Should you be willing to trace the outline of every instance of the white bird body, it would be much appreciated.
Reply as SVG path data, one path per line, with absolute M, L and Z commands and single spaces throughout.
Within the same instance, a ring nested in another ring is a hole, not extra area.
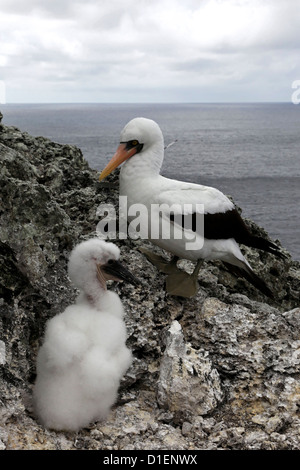
M 142 204 L 147 208 L 147 212 L 140 220 L 147 228 L 147 238 L 155 244 L 181 258 L 194 261 L 205 260 L 220 260 L 232 266 L 235 272 L 242 270 L 242 275 L 268 295 L 272 295 L 265 283 L 256 276 L 240 249 L 239 243 L 268 251 L 278 256 L 282 256 L 276 245 L 261 237 L 257 237 L 251 234 L 230 199 L 216 188 L 166 178 L 160 175 L 161 168 L 164 156 L 164 141 L 162 133 L 157 123 L 149 119 L 143 118 L 135 118 L 128 123 L 121 132 L 120 144 L 114 156 L 102 172 L 100 176 L 100 181 L 123 162 L 120 174 L 120 195 L 127 197 L 128 213 L 128 220 L 132 221 L 135 214 L 129 212 L 135 204 Z M 153 237 L 151 230 L 153 226 L 151 210 L 156 205 L 164 206 L 160 213 L 159 230 L 164 226 L 164 221 L 173 223 L 170 236 L 165 237 L 162 230 L 160 236 Z M 204 221 L 200 230 L 194 225 L 186 225 L 189 216 L 195 222 L 201 213 Z M 183 214 L 181 223 L 170 215 Z M 186 244 L 194 239 L 193 246 Z
M 43 342 L 37 357 L 37 377 L 33 393 L 36 414 L 45 427 L 57 430 L 76 431 L 92 422 L 105 418 L 116 400 L 120 380 L 132 362 L 132 355 L 126 344 L 126 331 L 123 306 L 119 297 L 115 292 L 102 289 L 97 280 L 97 270 L 95 260 L 99 261 L 97 250 L 114 259 L 118 258 L 119 250 L 115 245 L 96 239 L 81 243 L 72 252 L 69 264 L 70 277 L 79 286 L 85 285 L 85 291 L 80 293 L 74 305 L 68 306 L 64 311 L 48 321 Z M 90 278 L 86 285 L 87 276 L 91 271 Z M 90 254 L 95 256 L 91 262 Z
M 148 232 L 148 238 L 151 242 L 181 258 L 197 261 L 199 258 L 204 259 L 220 259 L 238 262 L 239 259 L 247 263 L 234 239 L 217 239 L 213 240 L 205 239 L 202 233 L 194 233 L 175 224 L 171 233 L 171 237 L 167 238 L 160 237 L 154 238 L 151 235 L 151 206 L 158 205 L 161 209 L 165 205 L 164 211 L 160 212 L 160 231 L 162 231 L 162 219 L 168 220 L 170 212 L 168 208 L 174 208 L 178 207 L 181 214 L 197 212 L 197 206 L 203 203 L 204 209 L 204 213 L 214 213 L 223 208 L 222 212 L 233 209 L 234 205 L 226 196 L 216 189 L 191 183 L 187 183 L 171 179 L 166 178 L 160 175 L 145 177 L 137 177 L 134 186 L 126 171 L 126 162 L 121 169 L 120 180 L 120 195 L 127 196 L 128 200 L 128 207 L 137 204 L 142 204 L 147 208 L 148 222 L 147 220 Z M 195 239 L 195 245 L 201 246 L 201 249 L 195 250 L 191 250 L 187 249 L 187 244 L 191 239 Z M 129 215 L 127 220 L 131 221 L 135 217 Z

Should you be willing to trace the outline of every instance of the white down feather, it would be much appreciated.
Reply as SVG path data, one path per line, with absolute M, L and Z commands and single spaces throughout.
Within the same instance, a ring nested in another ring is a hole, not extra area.
M 76 431 L 92 422 L 106 418 L 116 399 L 121 378 L 131 364 L 132 356 L 125 343 L 126 339 L 126 329 L 124 321 L 124 310 L 119 297 L 116 293 L 108 290 L 101 289 L 99 283 L 94 276 L 90 280 L 90 286 L 86 286 L 86 278 L 81 280 L 86 292 L 81 292 L 74 305 L 67 307 L 65 311 L 48 321 L 43 342 L 37 357 L 37 377 L 33 393 L 35 411 L 42 425 L 50 429 Z M 95 254 L 95 248 L 104 255 L 108 255 L 107 259 L 111 257 L 118 258 L 119 252 L 108 248 L 118 248 L 111 244 L 97 239 L 77 245 L 86 252 L 92 247 L 93 261 L 100 261 Z M 80 266 L 80 250 L 76 247 L 70 258 L 69 273 L 72 273 L 72 257 L 75 258 L 77 285 L 80 285 L 80 271 L 86 273 L 87 266 L 91 261 L 89 255 Z M 99 295 L 94 297 L 92 302 L 90 291 L 96 292 L 97 281 Z

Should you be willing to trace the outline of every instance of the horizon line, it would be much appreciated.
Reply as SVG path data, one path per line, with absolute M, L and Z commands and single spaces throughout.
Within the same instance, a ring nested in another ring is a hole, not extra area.
M 23 101 L 18 102 L 11 102 L 1 103 L 0 101 L 0 106 L 15 105 L 99 105 L 163 105 L 168 105 L 177 104 L 175 105 L 194 104 L 205 105 L 210 104 L 217 105 L 224 104 L 277 104 L 296 104 L 289 101 L 153 101 L 155 102 L 148 101 L 142 102 L 144 101 L 117 101 L 111 101 L 113 102 L 105 101 L 81 101 L 67 102 L 61 101 L 53 102 L 41 101 L 37 102 Z

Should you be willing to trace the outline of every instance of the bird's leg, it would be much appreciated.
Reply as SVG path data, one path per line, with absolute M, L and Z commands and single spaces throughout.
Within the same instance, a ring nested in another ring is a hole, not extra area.
M 166 269 L 165 273 L 170 274 L 170 273 L 179 271 L 178 267 L 177 266 L 177 262 L 179 259 L 179 257 L 175 255 L 174 255 L 171 260 L 166 267 Z
M 187 298 L 193 297 L 197 293 L 198 287 L 198 274 L 203 260 L 198 260 L 195 268 L 192 274 L 189 274 L 183 271 L 179 271 L 172 273 L 167 276 L 166 283 L 166 289 L 169 294 Z
M 179 258 L 176 256 L 173 257 L 171 261 L 167 261 L 166 259 L 161 256 L 154 253 L 144 248 L 139 248 L 140 250 L 153 265 L 156 266 L 159 271 L 165 274 L 169 274 L 174 273 L 179 271 L 176 264 Z
M 166 289 L 169 294 L 183 297 L 188 298 L 192 297 L 197 294 L 198 286 L 198 274 L 203 260 L 198 260 L 195 268 L 192 274 L 189 274 L 181 270 L 177 266 L 177 262 L 179 259 L 176 255 L 168 262 L 165 258 L 150 251 L 144 248 L 139 248 L 142 253 L 145 254 L 146 258 L 163 273 L 168 275 L 166 279 Z
M 193 276 L 197 279 L 198 279 L 198 275 L 202 264 L 203 264 L 203 260 L 201 259 L 200 258 L 197 262 L 197 263 L 192 274 L 192 276 Z

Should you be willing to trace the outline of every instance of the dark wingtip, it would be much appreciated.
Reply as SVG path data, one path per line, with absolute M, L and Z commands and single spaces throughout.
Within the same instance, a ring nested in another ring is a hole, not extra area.
M 274 294 L 263 280 L 258 276 L 251 270 L 249 268 L 245 269 L 243 269 L 239 267 L 224 262 L 224 264 L 228 270 L 230 272 L 236 275 L 244 278 L 260 291 L 262 293 L 269 298 L 273 300 L 275 299 Z
M 260 249 L 269 253 L 272 254 L 278 258 L 282 260 L 285 260 L 289 257 L 284 253 L 283 253 L 279 247 L 274 243 L 262 237 L 253 237 L 252 236 L 248 245 L 254 248 Z

